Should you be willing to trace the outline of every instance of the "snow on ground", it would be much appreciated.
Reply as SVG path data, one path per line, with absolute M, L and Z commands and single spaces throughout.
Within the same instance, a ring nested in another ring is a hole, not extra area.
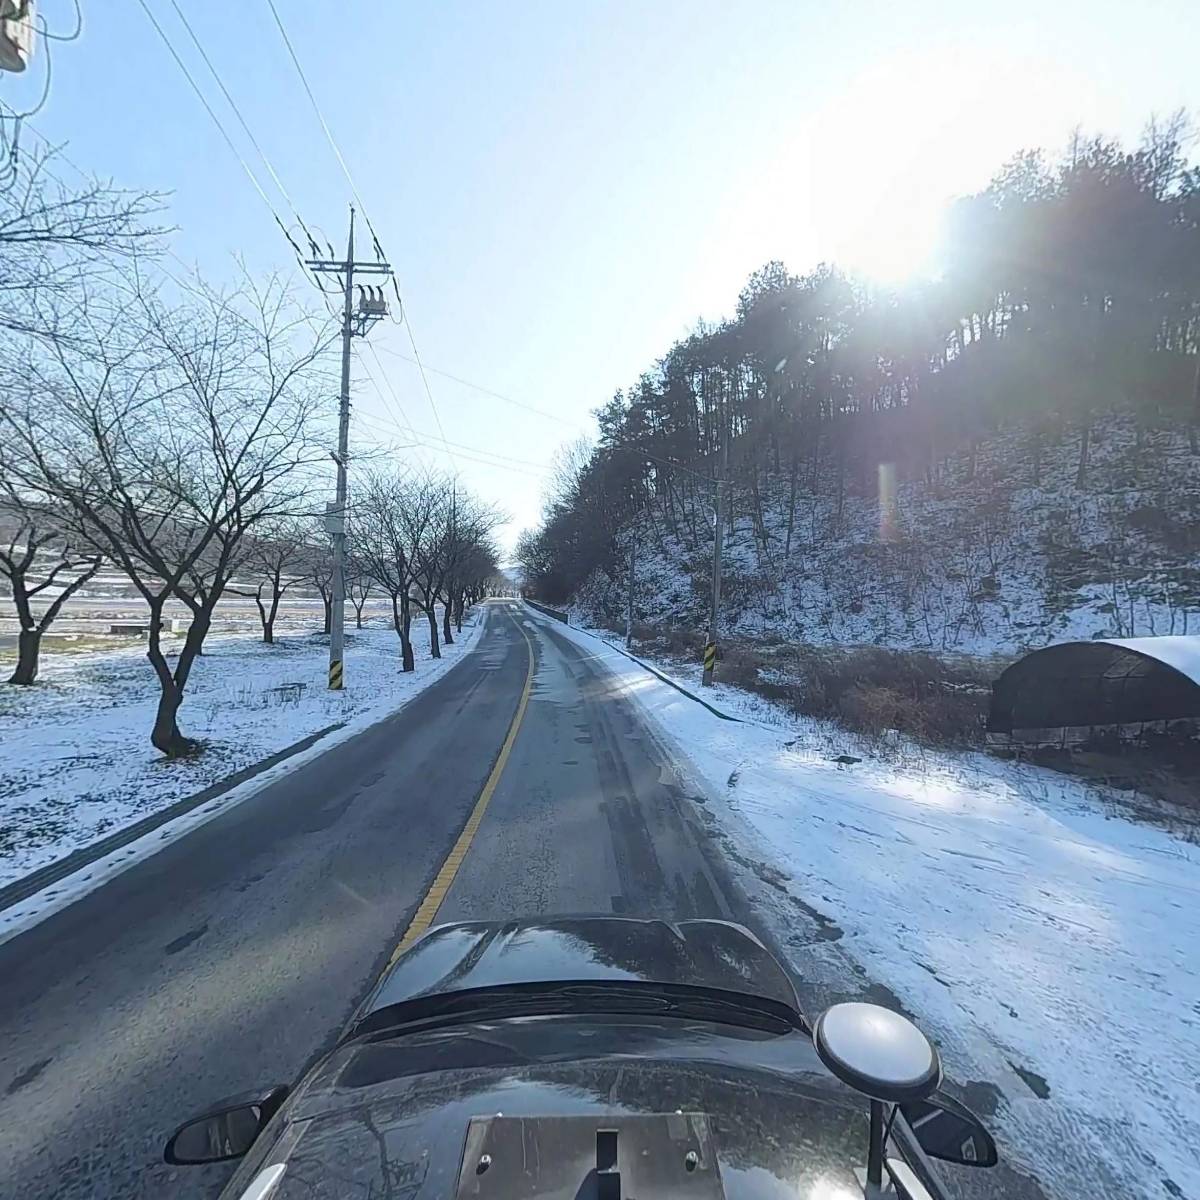
M 331 693 L 326 687 L 328 638 L 320 635 L 284 635 L 272 646 L 251 635 L 209 638 L 193 669 L 178 724 L 185 733 L 207 743 L 203 755 L 169 763 L 148 743 L 159 689 L 143 649 L 46 656 L 36 688 L 0 686 L 0 887 L 7 883 L 263 759 L 313 733 L 342 722 L 346 727 L 321 739 L 320 749 L 393 711 L 439 677 L 473 647 L 483 620 L 477 607 L 460 639 L 431 661 L 423 623 L 413 627 L 417 671 L 401 673 L 398 635 L 383 623 L 346 633 L 345 690 Z M 306 685 L 298 696 L 271 690 L 294 683 Z
M 896 995 L 941 1046 L 948 1075 L 986 1098 L 994 1085 L 1003 1096 L 990 1120 L 1006 1160 L 1031 1172 L 1054 1200 L 1094 1195 L 1175 1199 L 1200 1196 L 1200 1102 L 1200 849 L 1157 829 L 1116 817 L 1093 786 L 1040 768 L 969 755 L 915 751 L 908 766 L 874 760 L 847 735 L 823 722 L 801 722 L 754 696 L 718 686 L 710 698 L 746 723 L 725 722 L 654 678 L 593 634 L 567 627 L 555 627 L 605 660 L 703 776 L 711 810 L 740 859 L 767 865 L 773 882 L 825 919 L 826 944 Z M 797 919 L 794 905 L 776 891 L 771 916 L 783 945 Z M 831 758 L 850 752 L 864 761 L 840 769 Z M 666 668 L 684 683 L 697 684 L 699 675 Z M 802 974 L 810 960 L 802 950 L 794 964 Z
M 1047 438 L 1040 480 L 1035 486 L 1028 431 L 1016 427 L 987 436 L 971 469 L 966 453 L 951 454 L 943 463 L 936 489 L 919 477 L 898 479 L 894 509 L 882 507 L 877 488 L 859 480 L 840 503 L 834 478 L 823 476 L 815 493 L 804 484 L 793 494 L 788 477 L 767 474 L 750 494 L 735 486 L 723 548 L 723 617 L 725 634 L 838 646 L 868 645 L 976 655 L 1011 655 L 1061 640 L 1195 633 L 1200 626 L 1200 592 L 1186 584 L 1196 565 L 1185 535 L 1200 516 L 1200 463 L 1182 426 L 1160 429 L 1148 452 L 1145 431 L 1124 416 L 1096 422 L 1086 485 L 1077 484 L 1079 444 L 1074 436 Z M 711 536 L 705 513 L 693 524 L 660 507 L 642 517 L 637 527 L 635 618 L 653 624 L 702 628 L 708 612 Z M 577 589 L 574 602 L 595 624 L 622 628 L 627 601 L 624 553 L 608 570 L 598 569 Z

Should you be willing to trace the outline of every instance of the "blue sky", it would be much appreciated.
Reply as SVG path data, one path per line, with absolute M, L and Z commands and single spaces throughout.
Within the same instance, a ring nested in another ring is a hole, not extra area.
M 799 270 L 833 259 L 889 279 L 928 267 L 939 213 L 950 197 L 981 187 L 1005 157 L 1028 145 L 1060 146 L 1075 124 L 1133 139 L 1149 114 L 1185 107 L 1200 115 L 1200 9 L 1193 0 L 1060 0 L 979 6 L 937 1 L 675 0 L 437 2 L 275 0 L 308 76 L 399 277 L 422 357 L 431 365 L 555 415 L 556 421 L 430 374 L 445 437 L 467 449 L 409 451 L 425 461 L 455 468 L 479 492 L 512 514 L 505 541 L 536 520 L 546 470 L 560 444 L 591 429 L 590 411 L 637 376 L 697 321 L 730 312 L 746 275 L 771 257 Z M 264 206 L 135 0 L 88 3 L 83 37 L 54 45 L 51 97 L 34 124 L 81 166 L 129 185 L 169 190 L 175 253 L 216 277 L 228 272 L 235 253 L 257 268 L 290 268 L 291 254 Z M 265 0 L 180 3 L 304 219 L 342 246 L 350 191 L 304 95 Z M 437 443 L 438 429 L 400 328 L 383 324 L 370 336 L 379 357 L 356 367 L 356 430 L 369 437 Z M 291 213 L 240 131 L 168 0 L 147 1 L 285 220 Z M 0 76 L 0 99 L 20 109 L 39 94 L 45 62 L 41 56 L 25 77 Z M 68 0 L 45 0 L 40 7 L 52 28 L 71 28 Z

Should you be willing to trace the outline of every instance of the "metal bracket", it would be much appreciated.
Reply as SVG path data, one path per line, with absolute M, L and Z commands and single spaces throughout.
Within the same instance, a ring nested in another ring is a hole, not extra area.
M 707 1116 L 696 1112 L 615 1117 L 481 1117 L 470 1120 L 459 1174 L 455 1200 L 633 1200 L 725 1200 L 719 1164 Z

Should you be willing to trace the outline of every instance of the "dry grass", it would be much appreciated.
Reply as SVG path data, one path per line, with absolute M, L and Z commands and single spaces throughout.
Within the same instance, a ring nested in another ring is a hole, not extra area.
M 723 644 L 718 672 L 721 681 L 781 703 L 795 714 L 833 720 L 869 740 L 886 740 L 899 733 L 930 747 L 973 747 L 981 745 L 991 679 L 999 672 L 992 663 L 974 663 L 960 656 L 950 663 L 928 653 L 874 648 L 819 647 L 739 639 Z M 692 629 L 637 625 L 634 639 L 648 652 L 681 661 L 695 661 L 701 653 L 705 635 Z

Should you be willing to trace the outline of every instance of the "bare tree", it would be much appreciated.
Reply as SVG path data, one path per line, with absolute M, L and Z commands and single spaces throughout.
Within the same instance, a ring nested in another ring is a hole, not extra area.
M 254 592 L 237 592 L 254 598 L 260 618 L 264 643 L 274 644 L 274 628 L 280 604 L 287 591 L 310 577 L 310 564 L 307 559 L 309 531 L 298 519 L 283 517 L 263 526 L 253 539 L 245 560 L 248 570 L 261 576 Z
M 355 611 L 356 628 L 361 630 L 363 626 L 363 611 L 366 602 L 377 583 L 357 554 L 352 552 L 348 559 L 347 570 L 348 585 L 347 592 Z
M 194 752 L 199 747 L 181 733 L 177 720 L 189 676 L 210 625 L 214 609 L 242 560 L 245 537 L 273 520 L 300 511 L 313 482 L 312 468 L 325 457 L 318 417 L 324 397 L 316 361 L 330 340 L 329 326 L 317 330 L 277 279 L 227 295 L 196 288 L 200 301 L 177 311 L 165 308 L 130 276 L 132 301 L 103 316 L 92 304 L 77 319 L 70 341 L 54 339 L 41 354 L 35 346 L 26 359 L 22 401 L 0 410 L 4 466 L 17 483 L 56 502 L 68 515 L 72 537 L 114 562 L 129 578 L 150 611 L 148 655 L 161 690 L 150 742 L 170 758 Z M 164 606 L 174 596 L 188 608 L 192 622 L 173 665 L 160 643 Z
M 42 638 L 69 599 L 95 575 L 102 563 L 98 554 L 76 554 L 65 541 L 61 526 L 55 521 L 53 513 L 41 506 L 24 504 L 19 495 L 10 490 L 5 503 L 11 522 L 6 543 L 0 543 L 0 575 L 7 579 L 18 620 L 18 660 L 9 684 L 32 685 L 37 679 Z M 38 612 L 34 609 L 44 595 L 50 601 Z
M 455 482 L 449 477 L 435 472 L 411 478 L 405 493 L 406 502 L 402 514 L 407 530 L 407 543 L 410 548 L 412 579 L 416 600 L 429 624 L 431 658 L 440 658 L 441 654 L 436 607 L 443 596 L 449 565 L 448 542 L 453 524 L 452 514 L 455 503 Z
M 474 597 L 482 587 L 483 581 L 495 571 L 497 556 L 491 536 L 504 519 L 501 513 L 455 485 L 452 489 L 449 504 L 444 509 L 445 530 L 441 539 L 442 553 L 445 568 L 442 595 L 443 603 L 443 634 L 446 644 L 452 643 L 451 622 L 461 631 L 462 617 L 469 593 Z
M 96 179 L 71 189 L 54 177 L 55 152 L 49 150 L 36 154 L 22 154 L 18 160 L 17 177 L 11 186 L 0 191 L 0 329 L 43 338 L 72 338 L 75 334 L 72 319 L 63 315 L 70 305 L 68 298 L 80 299 L 116 261 L 155 252 L 165 230 L 152 222 L 162 208 L 161 195 L 121 189 Z
M 402 668 L 406 673 L 416 669 L 411 639 L 411 613 L 410 592 L 413 582 L 413 547 L 410 539 L 415 529 L 409 517 L 409 480 L 398 473 L 379 472 L 368 477 L 355 506 L 355 554 L 360 565 L 391 599 L 394 626 L 401 642 Z
M 323 528 L 315 536 L 316 540 L 310 542 L 306 558 L 306 581 L 314 586 L 321 597 L 323 608 L 323 634 L 330 635 L 332 628 L 332 605 L 334 569 L 332 551 Z

